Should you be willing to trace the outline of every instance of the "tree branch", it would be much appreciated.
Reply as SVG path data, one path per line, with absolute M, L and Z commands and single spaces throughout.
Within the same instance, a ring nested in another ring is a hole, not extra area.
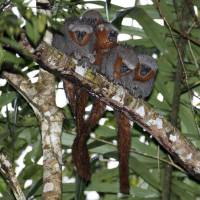
M 83 76 L 75 72 L 76 65 L 74 60 L 70 58 L 48 45 L 44 42 L 42 42 L 37 49 L 35 53 L 35 58 L 38 63 L 47 70 L 64 79 L 69 80 L 72 82 L 79 82 L 89 91 L 92 96 L 97 96 L 105 103 L 113 107 L 117 110 L 120 110 L 126 114 L 129 118 L 137 123 L 153 136 L 163 148 L 167 150 L 172 156 L 185 170 L 192 175 L 197 179 L 200 180 L 200 152 L 181 134 L 179 130 L 172 126 L 173 125 L 163 117 L 156 112 L 145 102 L 143 100 L 134 98 L 128 91 L 124 89 L 120 86 L 108 81 L 105 77 L 97 73 L 93 74 L 89 68 Z
M 14 195 L 17 200 L 26 200 L 25 196 L 17 179 L 12 165 L 11 163 L 6 156 L 2 153 L 0 153 L 0 172 L 3 176 L 9 185 L 10 189 L 11 188 Z
M 57 200 L 61 199 L 61 172 L 62 156 L 61 141 L 61 137 L 63 118 L 63 114 L 55 104 L 55 78 L 53 75 L 42 69 L 41 68 L 39 75 L 39 79 L 37 83 L 33 84 L 26 78 L 20 75 L 6 72 L 3 73 L 4 78 L 24 97 L 33 109 L 40 123 L 42 139 L 43 153 L 43 185 L 43 199 L 45 200 L 49 199 L 53 200 Z

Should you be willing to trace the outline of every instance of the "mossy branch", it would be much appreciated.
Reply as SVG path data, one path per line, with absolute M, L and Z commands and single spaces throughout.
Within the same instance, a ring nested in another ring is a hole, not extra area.
M 120 86 L 108 81 L 105 77 L 97 73 L 95 74 L 88 68 L 84 75 L 76 73 L 76 61 L 60 52 L 44 42 L 42 42 L 38 47 L 35 52 L 34 57 L 37 62 L 44 68 L 59 77 L 63 79 L 68 80 L 77 84 L 80 84 L 88 90 L 90 94 L 99 98 L 106 104 L 112 106 L 115 110 L 119 110 L 128 116 L 130 120 L 134 121 L 138 124 L 154 137 L 161 146 L 168 151 L 175 161 L 179 163 L 189 174 L 193 175 L 196 179 L 200 180 L 200 151 L 183 136 L 177 128 L 176 128 L 162 116 L 158 113 L 146 102 L 140 99 L 137 99 L 126 90 Z

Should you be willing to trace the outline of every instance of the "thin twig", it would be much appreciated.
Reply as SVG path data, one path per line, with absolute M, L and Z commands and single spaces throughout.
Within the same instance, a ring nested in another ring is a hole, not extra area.
M 158 12 L 159 10 L 160 15 L 163 19 L 167 26 L 170 32 L 172 40 L 176 49 L 177 49 L 177 51 L 181 64 L 183 68 L 183 73 L 184 71 L 186 85 L 188 89 L 188 91 L 190 91 L 189 89 L 188 80 L 188 79 L 185 67 L 184 62 L 181 55 L 180 51 L 173 35 L 172 30 L 175 30 L 173 29 L 172 29 L 171 25 L 170 25 L 165 17 L 162 12 L 159 5 L 159 0 L 156 0 L 156 5 Z M 200 129 L 199 129 L 196 121 L 195 119 L 195 123 L 197 127 L 198 133 L 200 136 Z M 192 102 L 192 97 L 190 92 L 189 92 L 188 93 L 189 97 L 191 101 L 189 102 Z M 194 116 L 195 114 L 194 109 L 192 105 L 191 107 L 193 114 Z M 189 38 L 187 37 L 184 39 L 187 39 L 191 41 L 193 41 Z M 181 33 L 182 36 L 182 32 L 178 32 Z M 200 46 L 200 43 L 199 44 Z

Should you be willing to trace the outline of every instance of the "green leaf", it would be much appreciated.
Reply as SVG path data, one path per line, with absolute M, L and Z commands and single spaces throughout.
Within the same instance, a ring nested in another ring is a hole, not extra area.
M 160 198 L 141 198 L 135 197 L 134 193 L 133 195 L 129 195 L 128 197 L 124 197 L 121 199 L 128 200 L 160 200 Z M 118 199 L 116 193 L 115 195 L 111 194 L 107 194 L 103 196 L 102 200 L 114 200 Z
M 38 40 L 39 42 L 40 36 L 40 35 L 36 27 L 37 27 L 36 23 L 37 24 L 36 20 L 37 20 L 36 18 L 32 20 L 32 24 L 31 22 L 27 22 L 26 27 L 26 33 L 30 41 L 35 45 L 37 45 Z
M 8 93 L 3 93 L 0 97 L 0 108 L 5 105 L 6 105 L 11 102 L 16 98 L 16 93 L 14 92 L 6 92 Z
M 109 10 L 111 6 L 111 0 L 106 0 L 106 3 Z
M 129 165 L 135 172 L 135 173 L 140 175 L 145 181 L 151 185 L 156 189 L 161 189 L 159 174 L 157 174 L 150 172 L 149 167 L 147 165 L 143 166 L 145 165 L 141 162 L 140 162 L 136 159 L 132 157 L 130 157 L 129 162 L 130 164 Z
M 0 180 L 0 192 L 6 191 L 7 190 L 7 186 L 5 182 L 1 177 Z
M 194 114 L 192 110 L 191 111 L 191 107 L 183 106 L 185 105 L 180 105 L 180 111 L 179 116 L 181 120 L 182 130 L 182 132 L 187 133 L 189 133 L 193 135 L 198 135 L 197 124 L 195 122 Z
M 23 58 L 19 57 L 15 57 L 17 56 L 15 55 L 14 54 L 4 50 L 4 59 L 3 59 L 5 63 L 9 63 L 19 65 L 24 65 L 25 62 Z
M 99 126 L 98 129 L 96 129 L 95 133 L 98 138 L 101 137 L 107 137 L 116 136 L 116 130 L 109 128 L 106 126 Z
M 21 51 L 23 47 L 22 46 L 20 43 L 13 39 L 11 39 L 7 37 L 1 37 L 0 40 L 0 42 L 5 43 L 3 44 L 8 45 L 13 48 L 19 51 Z
M 42 34 L 45 30 L 47 21 L 47 19 L 46 15 L 39 15 L 38 18 L 38 22 L 37 20 L 38 24 L 37 26 L 38 28 L 38 32 Z
M 97 171 L 94 175 L 93 173 L 92 179 L 92 183 L 93 181 L 94 185 L 98 182 L 108 182 L 112 180 L 114 178 L 112 177 L 117 177 L 118 175 L 118 168 L 114 168 L 116 169 L 103 169 L 99 171 Z
M 62 145 L 68 146 L 71 147 L 73 143 L 75 136 L 75 135 L 69 133 L 65 133 L 65 131 L 62 135 L 62 139 L 61 142 L 62 140 Z
M 37 45 L 40 40 L 42 37 L 46 27 L 47 17 L 44 15 L 39 15 L 37 16 L 32 16 L 30 20 L 28 21 L 27 22 L 25 29 L 26 29 L 26 33 L 28 37 L 33 44 L 33 45 Z
M 24 54 L 22 55 L 26 56 L 27 60 L 30 56 L 30 59 L 32 59 L 30 53 L 31 52 L 27 52 L 29 51 L 25 49 L 21 44 L 22 43 L 18 43 L 20 42 L 16 40 L 12 38 L 13 39 L 11 39 L 7 37 L 1 37 L 0 40 L 0 42 L 4 44 L 5 45 L 9 45 L 9 47 L 10 47 L 20 54 Z
M 41 177 L 40 179 L 34 182 L 29 189 L 26 196 L 27 198 L 31 196 L 32 196 L 37 192 L 38 188 L 41 188 L 42 186 L 43 180 Z
M 132 195 L 133 193 L 135 197 L 140 198 L 148 199 L 151 198 L 158 198 L 159 196 L 159 192 L 155 191 L 157 190 L 152 190 L 148 187 L 149 188 L 144 189 L 137 187 L 136 187 L 131 190 Z
M 86 187 L 86 181 L 81 178 L 81 177 L 77 175 L 76 178 L 76 189 L 75 196 L 75 200 L 83 200 L 85 199 L 84 190 Z
M 119 190 L 119 186 L 118 182 L 113 182 L 109 183 L 105 182 L 104 183 L 98 182 L 91 182 L 91 186 L 90 184 L 89 187 L 86 189 L 89 191 L 95 191 L 103 193 L 113 193 L 117 194 Z
M 4 58 L 4 51 L 1 45 L 0 46 L 0 71 L 1 69 L 1 65 L 3 64 Z
M 167 4 L 167 2 L 165 1 L 160 1 L 159 4 L 160 9 L 162 13 L 168 22 L 170 24 L 174 23 L 174 19 L 176 18 L 176 13 L 175 9 L 173 5 Z
M 154 22 L 152 18 L 149 17 L 145 11 L 141 8 L 137 7 L 133 7 L 133 8 L 126 9 L 117 13 L 116 18 L 111 22 L 115 25 L 120 28 L 121 26 L 122 19 L 127 15 L 133 18 L 139 22 L 139 23 L 143 28 L 146 34 L 149 38 L 161 52 L 165 52 L 166 48 L 166 43 L 164 37 L 165 32 L 164 28 L 160 25 Z

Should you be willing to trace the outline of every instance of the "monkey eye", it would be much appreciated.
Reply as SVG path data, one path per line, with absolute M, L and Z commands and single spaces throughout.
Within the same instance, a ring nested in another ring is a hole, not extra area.
M 87 34 L 85 33 L 87 32 L 83 31 L 80 33 L 84 36 Z
M 124 64 L 122 64 L 120 70 L 121 73 L 125 73 L 129 71 L 130 69 Z
M 116 41 L 117 37 L 117 32 L 113 30 L 109 32 L 108 37 L 110 41 Z
M 146 76 L 151 70 L 151 68 L 147 66 L 142 64 L 140 70 L 140 75 L 142 76 Z
M 79 37 L 80 33 L 80 31 L 75 31 L 75 34 L 77 38 Z

